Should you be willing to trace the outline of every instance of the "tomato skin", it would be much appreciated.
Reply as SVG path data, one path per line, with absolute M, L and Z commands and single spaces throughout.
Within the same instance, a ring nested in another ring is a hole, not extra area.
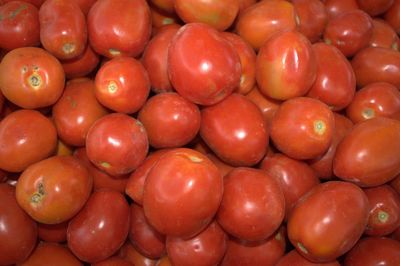
M 194 150 L 185 148 L 178 148 L 170 151 L 163 155 L 150 171 L 145 182 L 143 198 L 143 206 L 146 217 L 151 225 L 159 232 L 168 236 L 173 236 L 185 238 L 191 237 L 202 231 L 211 221 L 216 213 L 221 202 L 223 191 L 223 179 L 217 167 L 204 155 Z
M 211 105 L 221 101 L 233 92 L 239 84 L 241 73 L 240 59 L 236 52 L 229 42 L 223 38 L 219 32 L 206 24 L 198 23 L 189 23 L 182 27 L 174 37 L 169 47 L 168 56 L 168 71 L 171 82 L 176 91 L 185 98 L 197 104 L 204 105 Z
M 38 238 L 46 242 L 61 243 L 66 242 L 67 236 L 66 238 L 67 233 L 67 229 L 69 220 L 58 224 L 49 224 L 37 223 L 38 227 Z
M 351 249 L 361 236 L 367 224 L 369 209 L 368 200 L 362 189 L 352 183 L 340 181 L 329 181 L 324 183 L 317 185 L 299 200 L 291 213 L 288 220 L 288 235 L 289 239 L 298 252 L 306 258 L 314 262 L 331 262 Z
M 375 47 L 379 47 L 391 49 L 398 51 L 399 51 L 400 47 L 398 47 L 398 44 L 399 38 L 397 34 L 393 28 L 386 22 L 382 19 L 374 19 L 372 20 L 373 26 L 373 31 L 372 36 L 369 43 L 369 46 Z
M 169 14 L 175 12 L 174 0 L 151 0 L 148 2 L 151 2 L 154 6 L 163 11 Z
M 87 134 L 90 128 L 96 120 L 108 114 L 108 110 L 101 105 L 97 100 L 95 94 L 95 86 L 94 81 L 87 78 L 81 78 L 68 81 L 61 97 L 55 105 L 53 105 L 52 112 L 54 122 L 58 132 L 58 136 L 65 142 L 70 145 L 77 146 L 84 146 Z
M 0 22 L 0 47 L 7 50 L 12 50 L 20 47 L 37 46 L 40 44 L 40 31 L 38 9 L 37 7 L 24 1 L 12 1 L 0 6 L 0 16 L 2 19 Z
M 78 5 L 85 16 L 87 15 L 90 9 L 97 0 L 73 0 L 73 2 L 74 2 Z
M 131 263 L 135 266 L 156 266 L 157 260 L 154 260 L 146 257 L 137 250 L 130 242 L 131 241 L 126 241 L 125 243 L 120 249 L 116 255 Z
M 328 149 L 332 141 L 334 126 L 334 117 L 332 111 L 325 104 L 318 100 L 306 97 L 296 97 L 283 102 L 280 107 L 276 112 L 271 122 L 270 132 L 272 141 L 278 150 L 292 158 L 301 160 L 304 159 L 313 159 L 325 153 Z
M 108 0 L 98 0 L 92 6 L 87 16 L 88 34 L 90 44 L 96 52 L 108 58 L 123 56 L 129 56 L 136 57 L 143 51 L 150 37 L 151 29 L 151 16 L 149 7 L 146 0 L 122 0 L 118 1 Z
M 378 47 L 367 47 L 356 54 L 351 61 L 352 66 L 356 76 L 357 85 L 360 87 L 363 87 L 371 83 L 376 82 L 386 82 L 390 83 L 394 85 L 398 88 L 400 88 L 400 53 L 391 49 L 384 48 Z M 388 68 L 391 71 L 387 71 Z
M 67 236 L 68 246 L 75 255 L 81 260 L 92 263 L 101 261 L 113 255 L 123 244 L 127 238 L 129 230 L 130 219 L 129 206 L 126 200 L 122 194 L 116 191 L 110 190 L 103 190 L 93 192 L 85 206 L 69 223 L 67 231 Z
M 300 255 L 295 249 L 287 253 L 280 259 L 276 265 L 277 266 L 290 266 L 294 265 L 299 266 L 340 266 L 340 264 L 336 260 L 331 262 L 323 263 L 314 263 L 308 260 L 301 255 Z
M 360 9 L 363 10 L 368 13 L 371 17 L 380 15 L 384 13 L 393 5 L 394 1 L 395 0 L 357 0 Z
M 296 31 L 286 31 L 275 35 L 266 41 L 259 51 L 257 56 L 256 67 L 256 78 L 260 91 L 265 95 L 274 99 L 281 100 L 285 100 L 300 96 L 305 95 L 315 81 L 317 70 L 317 66 L 316 59 L 310 41 L 303 35 Z
M 22 108 L 29 109 L 39 108 L 49 106 L 55 103 L 61 95 L 64 87 L 65 76 L 60 62 L 52 55 L 43 49 L 34 47 L 21 47 L 13 50 L 6 54 L 0 65 L 0 87 L 3 94 L 8 100 Z
M 398 265 L 400 262 L 400 242 L 389 238 L 383 237 L 365 237 L 358 242 L 349 253 L 346 254 L 344 261 L 344 266 L 370 266 L 382 264 L 383 265 Z
M 93 181 L 84 165 L 77 159 L 71 156 L 54 156 L 38 162 L 29 166 L 20 176 L 16 188 L 16 195 L 19 205 L 34 219 L 39 222 L 49 224 L 57 224 L 65 221 L 73 217 L 84 205 L 92 191 Z M 61 174 L 59 169 L 64 169 Z
M 336 17 L 349 11 L 353 11 L 359 9 L 359 7 L 357 3 L 357 0 L 324 0 L 325 9 L 327 10 L 328 15 L 329 19 Z
M 316 79 L 307 94 L 307 96 L 318 99 L 328 105 L 334 111 L 338 111 L 343 109 L 349 105 L 353 99 L 356 88 L 356 79 L 355 74 L 350 63 L 344 55 L 335 46 L 320 42 L 313 45 L 312 48 L 316 58 L 317 66 L 317 70 Z
M 46 0 L 27 0 L 23 1 L 31 4 L 32 4 L 38 8 L 40 8 L 40 7 L 43 3 Z M 7 2 L 15 1 L 13 0 L 4 0 L 1 2 L 5 3 L 9 3 Z
M 121 175 L 128 174 L 137 168 L 143 161 L 147 155 L 149 146 L 146 132 L 142 124 L 134 118 L 125 114 L 119 113 L 111 113 L 97 120 L 89 130 L 86 140 L 86 145 L 87 155 L 91 162 L 100 169 L 111 175 L 117 176 Z
M 395 0 L 393 4 L 386 13 L 385 13 L 383 17 L 385 20 L 385 21 L 389 23 L 398 34 L 400 33 L 400 12 L 399 14 L 400 8 L 400 2 L 399 0 Z
M 23 210 L 17 203 L 15 195 L 15 188 L 12 186 L 4 183 L 0 183 L 0 206 L 1 212 L 0 221 L 1 225 L 0 232 L 0 265 L 8 265 L 18 263 L 24 261 L 30 254 L 36 245 L 37 237 L 37 225 Z
M 343 180 L 353 182 L 363 187 L 369 187 L 381 185 L 395 178 L 400 172 L 400 122 L 393 119 L 381 117 L 376 117 L 355 125 L 351 131 L 345 136 L 338 146 L 335 155 L 333 163 L 333 169 L 336 176 Z
M 225 162 L 234 166 L 250 166 L 254 165 L 262 159 L 267 151 L 269 139 L 269 134 L 268 129 L 261 112 L 255 104 L 242 95 L 234 93 L 219 103 L 205 108 L 201 110 L 201 119 L 200 136 L 216 155 Z
M 36 110 L 18 110 L 5 117 L 0 123 L 0 144 L 2 148 L 0 151 L 0 168 L 10 172 L 20 172 L 24 170 L 30 165 L 40 161 L 50 156 L 55 152 L 57 144 L 57 132 L 53 123 L 46 117 Z
M 68 60 L 62 60 L 61 62 L 67 79 L 71 79 L 80 77 L 84 77 L 91 73 L 98 65 L 100 61 L 99 54 L 95 53 L 89 44 L 87 44 L 85 49 L 81 55 L 72 59 Z
M 117 256 L 113 256 L 101 261 L 96 263 L 90 264 L 93 266 L 136 266 L 130 262 L 123 259 Z

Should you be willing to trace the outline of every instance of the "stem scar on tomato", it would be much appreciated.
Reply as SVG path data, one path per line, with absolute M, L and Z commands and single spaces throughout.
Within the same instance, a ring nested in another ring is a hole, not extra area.
M 118 50 L 113 48 L 111 48 L 110 47 L 109 52 L 112 56 L 117 56 L 121 54 L 122 53 Z
M 118 86 L 115 81 L 110 81 L 107 87 L 109 93 L 113 94 L 117 92 L 118 88 Z
M 367 108 L 363 110 L 362 113 L 362 117 L 366 119 L 371 119 L 371 118 L 375 117 L 375 113 L 374 109 L 370 108 Z
M 64 44 L 62 49 L 64 53 L 68 55 L 69 54 L 73 53 L 75 51 L 76 45 L 72 43 L 66 43 Z
M 303 253 L 308 254 L 308 250 L 306 249 L 302 243 L 298 242 L 297 245 L 297 246 Z
M 324 121 L 320 120 L 316 120 L 315 122 L 314 120 L 314 132 L 319 135 L 323 135 L 325 133 L 326 129 L 326 125 Z
M 40 87 L 42 83 L 42 79 L 40 75 L 36 73 L 34 73 L 28 77 L 28 82 L 30 86 L 34 89 L 36 89 Z
M 43 198 L 46 193 L 45 194 L 44 186 L 42 182 L 41 181 L 38 185 L 37 191 L 32 195 L 31 200 L 32 205 L 37 205 L 41 202 Z
M 379 222 L 384 223 L 386 223 L 387 222 L 389 218 L 389 214 L 387 212 L 383 211 L 379 211 L 377 217 L 378 215 L 378 218 Z
M 105 168 L 110 168 L 111 166 L 111 164 L 107 162 L 101 162 L 100 165 Z

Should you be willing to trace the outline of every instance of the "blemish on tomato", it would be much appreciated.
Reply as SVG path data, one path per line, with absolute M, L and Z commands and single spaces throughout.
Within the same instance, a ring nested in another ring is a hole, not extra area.
M 374 109 L 370 108 L 367 108 L 363 110 L 362 113 L 362 117 L 366 119 L 371 119 L 371 118 L 375 117 L 375 113 Z
M 379 211 L 378 214 L 378 218 L 379 222 L 384 223 L 386 223 L 387 222 L 389 218 L 389 214 L 387 212 L 383 211 Z
M 109 93 L 113 94 L 117 92 L 118 88 L 118 86 L 114 81 L 110 81 L 107 87 Z
M 302 243 L 298 242 L 297 245 L 297 246 L 300 250 L 302 252 L 306 254 L 308 254 L 308 250 L 306 249 Z
M 76 47 L 75 44 L 71 43 L 65 43 L 62 48 L 63 52 L 66 54 L 70 54 L 74 52 Z
M 110 47 L 109 52 L 112 56 L 117 56 L 121 54 L 122 53 L 118 50 L 113 48 L 111 48 Z
M 110 168 L 111 166 L 111 164 L 107 162 L 104 162 L 100 163 L 101 166 L 105 168 Z
M 28 77 L 28 82 L 30 86 L 34 89 L 36 89 L 40 87 L 42 83 L 42 79 L 40 75 L 36 73 L 34 73 Z
M 42 200 L 45 194 L 44 186 L 42 182 L 41 181 L 38 185 L 37 192 L 34 193 L 31 198 L 31 202 L 34 206 L 35 205 L 39 204 Z
M 314 120 L 314 132 L 319 135 L 323 135 L 325 133 L 326 129 L 326 123 L 325 125 L 324 121 L 320 120 L 316 120 L 315 122 Z

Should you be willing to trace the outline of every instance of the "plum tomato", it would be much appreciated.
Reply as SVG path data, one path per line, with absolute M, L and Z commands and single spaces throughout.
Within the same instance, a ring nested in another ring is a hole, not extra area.
M 56 224 L 49 224 L 37 223 L 38 227 L 38 236 L 42 241 L 49 242 L 58 243 L 62 243 L 66 242 L 67 236 L 66 238 L 67 233 L 67 229 L 69 220 Z
M 305 258 L 294 249 L 294 250 L 291 251 L 285 254 L 278 262 L 275 266 L 326 266 L 340 266 L 339 262 L 336 260 L 331 262 L 321 263 L 314 263 Z
M 72 59 L 66 60 L 60 60 L 65 73 L 66 78 L 71 79 L 75 78 L 88 76 L 91 72 L 95 70 L 98 65 L 100 61 L 100 56 L 95 52 L 93 50 L 89 44 L 87 44 L 85 49 L 81 55 Z
M 386 22 L 382 19 L 375 18 L 372 22 L 373 24 L 373 31 L 371 39 L 370 38 L 369 46 L 376 47 L 381 47 L 396 50 L 394 51 L 399 51 L 400 47 L 398 45 L 399 37 L 393 28 Z
M 117 253 L 117 256 L 131 263 L 135 266 L 159 266 L 157 263 L 158 260 L 148 258 L 142 254 L 133 246 L 129 240 L 125 242 L 125 243 L 119 250 Z M 171 266 L 173 265 L 169 265 L 167 266 Z
M 383 16 L 383 17 L 387 23 L 388 22 L 399 35 L 400 31 L 400 2 L 399 0 L 395 0 L 393 4 L 387 11 Z
M 366 12 L 372 17 L 376 16 L 381 15 L 387 11 L 393 4 L 395 0 L 357 0 L 358 5 L 360 9 L 365 11 Z
M 324 2 L 325 8 L 328 14 L 329 19 L 331 19 L 347 12 L 356 10 L 360 9 L 357 3 L 357 0 L 324 0 L 321 2 Z

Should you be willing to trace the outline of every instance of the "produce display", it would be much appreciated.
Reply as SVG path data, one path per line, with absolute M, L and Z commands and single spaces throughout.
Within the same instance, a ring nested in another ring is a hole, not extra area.
M 280 266 L 400 266 L 400 0 L 0 0 L 0 266 Z

